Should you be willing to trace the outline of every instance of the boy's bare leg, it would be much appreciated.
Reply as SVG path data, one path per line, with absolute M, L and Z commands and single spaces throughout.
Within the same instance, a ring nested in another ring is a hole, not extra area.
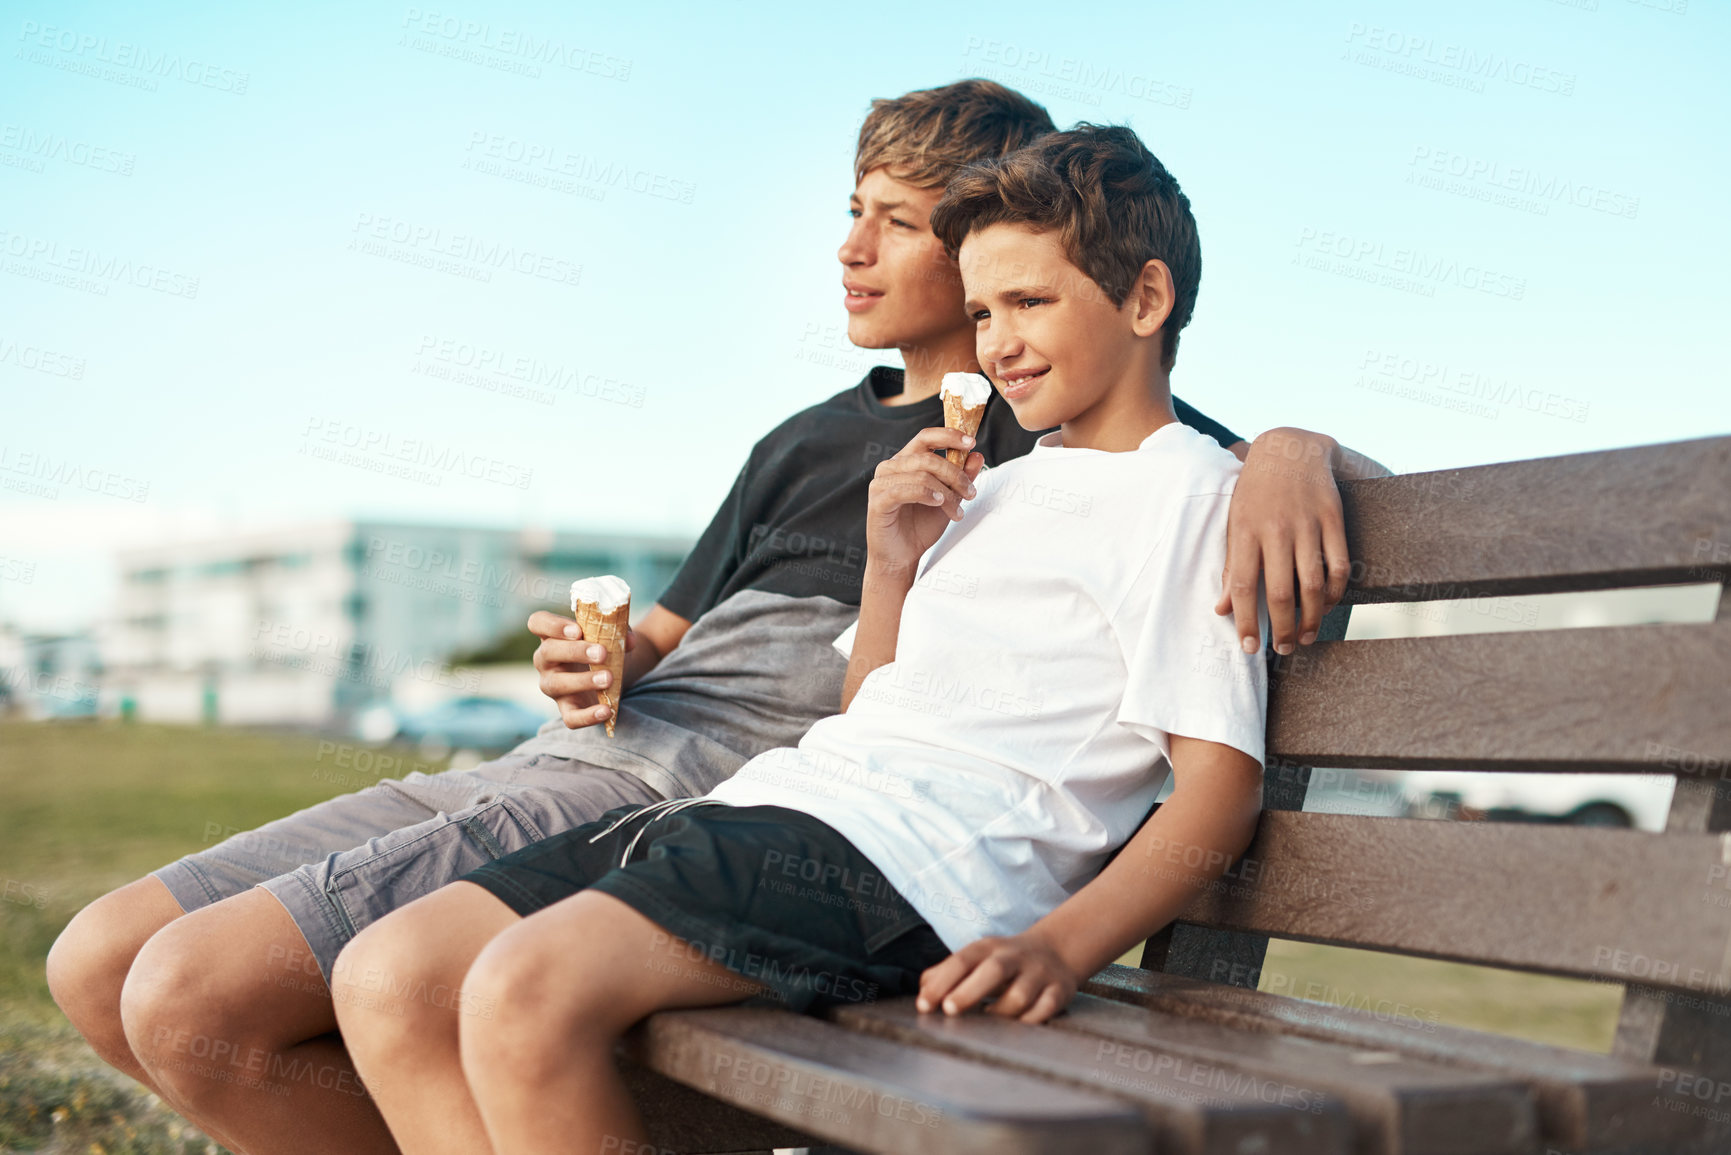
M 340 1041 L 331 1033 L 336 1027 L 329 991 L 294 920 L 269 892 L 255 888 L 176 919 L 145 943 L 131 967 L 120 997 L 121 1016 L 129 1046 L 161 1094 L 179 1112 L 228 1147 L 246 1155 L 393 1152 L 397 1149 Z
M 615 1065 L 614 1047 L 626 1030 L 644 1017 L 659 1010 L 734 1003 L 766 989 L 694 951 L 627 904 L 601 891 L 583 891 L 521 921 L 495 938 L 479 955 L 464 983 L 464 997 L 494 1009 L 491 1015 L 463 1015 L 460 1030 L 462 1068 L 496 1155 L 565 1150 L 580 1152 L 630 1151 L 649 1137 Z
M 473 962 L 491 940 L 520 921 L 518 915 L 484 888 L 459 881 L 443 887 L 382 918 L 358 934 L 339 954 L 333 976 L 336 1016 L 355 1063 L 402 1149 L 418 1154 L 445 1151 L 484 1155 L 491 1147 L 465 1082 L 459 1056 L 459 1020 L 498 1013 L 496 1007 L 468 997 L 462 982 Z
M 102 896 L 79 911 L 57 938 L 47 957 L 46 973 L 50 991 L 65 1015 L 104 1062 L 161 1094 L 127 1042 L 121 1018 L 121 991 L 138 952 L 153 935 L 185 913 L 165 885 L 154 876 L 146 876 Z

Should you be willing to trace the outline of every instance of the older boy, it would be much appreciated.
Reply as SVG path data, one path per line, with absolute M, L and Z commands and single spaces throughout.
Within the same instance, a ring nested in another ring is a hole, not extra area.
M 961 172 L 934 213 L 933 229 L 961 261 L 981 362 L 1024 428 L 1059 426 L 1024 457 L 983 473 L 978 453 L 962 469 L 931 451 L 968 445 L 955 430 L 927 429 L 877 472 L 870 489 L 865 589 L 850 659 L 848 711 L 815 724 L 796 748 L 765 752 L 700 800 L 615 814 L 498 860 L 364 930 L 338 961 L 338 1017 L 360 1069 L 405 1152 L 604 1150 L 642 1142 L 645 1130 L 614 1068 L 614 1044 L 640 1017 L 661 1009 L 728 1003 L 765 990 L 797 1008 L 919 990 L 921 1009 L 960 1013 L 991 997 L 994 1013 L 1040 1023 L 1063 1009 L 1082 980 L 1172 919 L 1211 876 L 1149 878 L 1131 852 L 1101 870 L 1114 851 L 1181 842 L 1224 866 L 1250 842 L 1261 801 L 1265 685 L 1260 656 L 1238 652 L 1232 623 L 1209 612 L 1226 551 L 1228 500 L 1242 468 L 1234 456 L 1175 420 L 1167 377 L 1196 296 L 1201 258 L 1187 198 L 1130 129 L 1082 126 Z M 915 676 L 935 684 L 1018 690 L 1040 701 L 1033 711 L 998 711 L 985 693 L 945 696 L 946 711 L 931 710 L 932 693 L 898 693 Z M 460 987 L 476 1015 L 378 994 L 377 974 L 406 987 Z M 792 857 L 816 863 L 809 894 L 789 901 L 773 866 Z M 1032 495 L 1057 489 L 1087 496 L 1089 517 Z M 1230 652 L 1225 677 L 1196 677 L 1196 654 Z M 466 969 L 479 934 L 454 947 L 443 927 L 494 929 Z M 1143 821 L 1169 770 L 1178 777 L 1170 802 Z M 884 879 L 869 904 L 851 903 L 865 877 Z M 953 578 L 981 578 L 976 597 L 957 598 Z
M 390 1150 L 390 1140 L 367 1098 L 357 1096 L 327 990 L 337 951 L 368 923 L 491 859 L 622 805 L 702 794 L 761 751 L 791 744 L 838 703 L 845 667 L 828 642 L 858 612 L 866 490 L 878 460 L 938 418 L 937 385 L 943 372 L 974 367 L 973 330 L 962 315 L 959 275 L 926 221 L 946 177 L 964 162 L 1006 151 L 1053 127 L 1039 106 L 991 82 L 968 81 L 875 104 L 860 133 L 852 227 L 840 251 L 851 339 L 864 347 L 901 349 L 908 371 L 878 368 L 856 387 L 794 417 L 761 441 L 679 575 L 631 635 L 617 735 L 609 741 L 590 728 L 604 718 L 586 662 L 591 648 L 568 619 L 537 613 L 531 624 L 545 640 L 535 661 L 564 718 L 502 759 L 471 770 L 393 780 L 331 800 L 164 868 L 93 903 L 64 931 L 49 959 L 49 983 L 62 1008 L 107 1061 L 143 1082 L 232 1148 L 250 1153 Z M 1245 526 L 1264 526 L 1270 548 L 1247 550 L 1236 581 L 1242 626 L 1244 572 L 1252 595 L 1264 554 L 1271 601 L 1308 565 L 1320 581 L 1321 548 L 1294 561 L 1292 545 L 1338 535 L 1338 499 L 1332 485 L 1292 484 L 1287 462 L 1244 485 Z M 267 1071 L 328 1072 L 332 1077 L 277 1079 L 276 1094 L 262 1095 L 245 1080 L 212 1079 L 173 1048 L 191 1035 L 220 1039 Z M 1034 440 L 995 402 L 981 430 L 979 448 L 992 465 L 1021 456 Z M 1178 415 L 1253 456 L 1257 451 L 1178 403 Z M 323 857 L 307 864 L 281 847 L 315 847 Z M 1322 601 L 1307 591 L 1302 608 L 1309 629 Z

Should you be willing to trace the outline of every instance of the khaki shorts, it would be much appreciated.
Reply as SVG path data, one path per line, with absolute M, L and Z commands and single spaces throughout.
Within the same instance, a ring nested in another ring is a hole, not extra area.
M 663 797 L 633 774 L 544 755 L 512 755 L 465 770 L 408 774 L 332 798 L 188 856 L 153 872 L 188 913 L 261 885 L 283 904 L 306 940 L 328 986 L 337 954 L 358 932 L 377 919 L 495 859 L 591 821 L 619 805 L 659 802 Z

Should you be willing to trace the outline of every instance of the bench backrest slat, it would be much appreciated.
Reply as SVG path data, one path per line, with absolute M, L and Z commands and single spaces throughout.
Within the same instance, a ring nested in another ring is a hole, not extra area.
M 1412 601 L 1722 580 L 1731 568 L 1731 438 L 1722 437 L 1353 482 L 1342 487 L 1355 577 L 1347 596 L 1351 602 Z
M 1724 622 L 1369 640 L 1322 644 L 1278 661 L 1270 703 L 1268 750 L 1270 757 L 1311 766 L 1402 769 L 1731 774 L 1731 621 Z
M 1245 854 L 1179 916 L 1185 922 L 1267 935 L 1621 982 L 1637 980 L 1662 988 L 1720 995 L 1731 993 L 1731 834 L 1666 835 L 1630 830 L 1499 823 L 1463 823 L 1269 810 Z M 1197 869 L 1175 845 L 1150 858 L 1145 869 L 1181 876 Z

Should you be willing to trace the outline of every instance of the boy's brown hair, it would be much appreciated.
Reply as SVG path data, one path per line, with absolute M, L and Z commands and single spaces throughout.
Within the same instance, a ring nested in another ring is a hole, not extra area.
M 1181 331 L 1191 318 L 1199 286 L 1201 259 L 1196 224 L 1188 200 L 1172 176 L 1129 127 L 1081 124 L 1070 130 L 1049 134 L 1006 156 L 974 162 L 953 176 L 931 216 L 931 227 L 953 258 L 968 233 L 999 223 L 1023 224 L 1039 231 L 1055 231 L 1069 261 L 1096 283 L 1114 306 L 1122 306 L 1148 260 L 1161 259 L 1171 272 L 1176 300 L 1163 326 L 1162 365 L 1172 368 Z
M 975 161 L 1005 155 L 1056 129 L 1046 109 L 1016 91 L 990 80 L 974 78 L 935 88 L 910 92 L 896 99 L 875 99 L 861 127 L 856 148 L 855 184 L 871 169 L 887 165 L 890 176 L 919 188 L 942 189 L 958 168 Z

